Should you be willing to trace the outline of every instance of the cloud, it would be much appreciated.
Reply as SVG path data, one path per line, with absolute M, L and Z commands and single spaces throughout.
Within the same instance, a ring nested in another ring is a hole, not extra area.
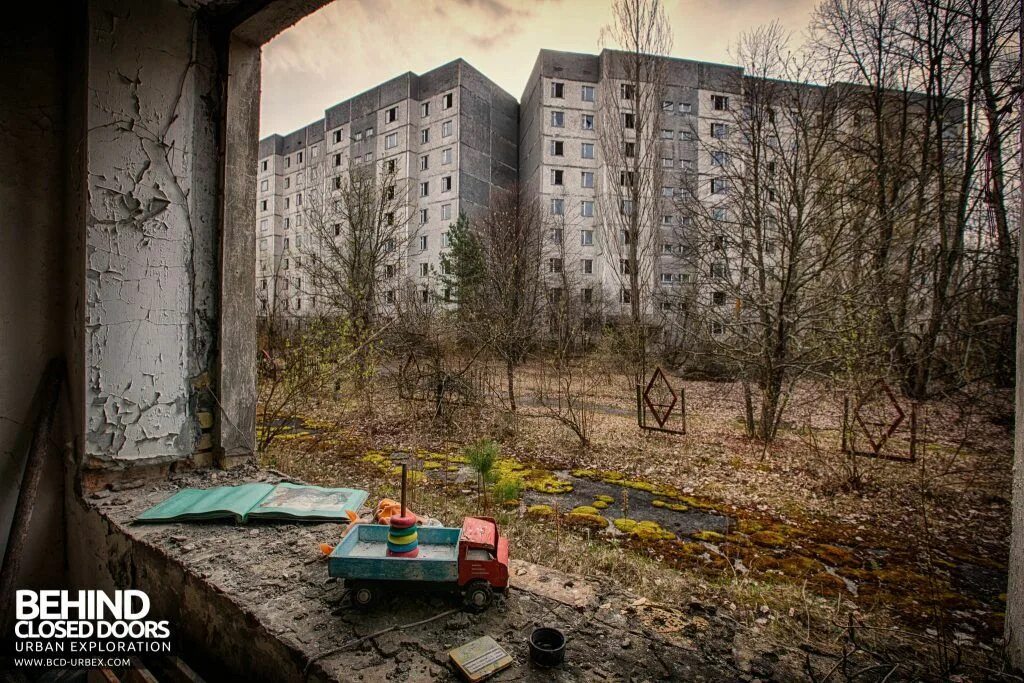
M 418 0 L 338 0 L 300 22 L 264 47 L 261 119 L 262 134 L 291 132 L 322 116 L 326 108 L 406 71 L 424 72 L 461 56 L 516 97 L 520 96 L 540 48 L 597 53 L 600 28 L 611 21 L 611 0 Z M 666 6 L 675 35 L 675 56 L 729 63 L 729 48 L 743 31 L 779 18 L 788 30 L 799 32 L 805 26 L 815 0 L 668 0 Z

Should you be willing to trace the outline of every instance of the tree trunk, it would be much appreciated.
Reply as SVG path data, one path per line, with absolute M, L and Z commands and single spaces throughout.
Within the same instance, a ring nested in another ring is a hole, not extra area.
M 514 366 L 511 360 L 506 360 L 506 370 L 507 390 L 510 407 L 511 412 L 515 413 L 517 409 L 514 387 Z

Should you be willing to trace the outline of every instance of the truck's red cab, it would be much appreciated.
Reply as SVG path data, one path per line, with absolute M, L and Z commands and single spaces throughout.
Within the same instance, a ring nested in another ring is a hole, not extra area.
M 476 580 L 484 580 L 494 589 L 503 590 L 508 587 L 508 546 L 507 539 L 500 535 L 497 523 L 492 517 L 465 517 L 460 536 L 458 551 L 458 582 L 460 586 L 465 586 Z

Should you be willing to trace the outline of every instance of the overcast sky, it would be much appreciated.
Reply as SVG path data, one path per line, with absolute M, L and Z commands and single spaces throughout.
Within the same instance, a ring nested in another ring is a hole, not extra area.
M 273 133 L 288 133 L 323 116 L 324 109 L 406 71 L 422 73 L 461 56 L 518 99 L 540 48 L 598 53 L 600 29 L 611 21 L 610 0 L 337 0 L 269 42 L 263 49 L 261 137 Z M 743 31 L 777 19 L 798 38 L 804 29 L 816 0 L 666 0 L 674 37 L 673 56 L 731 64 L 730 47 Z

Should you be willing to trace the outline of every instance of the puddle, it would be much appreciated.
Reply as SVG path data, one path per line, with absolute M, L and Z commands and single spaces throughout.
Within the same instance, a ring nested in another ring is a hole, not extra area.
M 655 500 L 674 502 L 666 497 L 612 483 L 599 482 L 575 476 L 566 471 L 556 471 L 557 478 L 569 481 L 573 486 L 573 491 L 562 494 L 546 494 L 528 490 L 523 495 L 526 506 L 541 504 L 552 506 L 557 505 L 560 512 L 567 512 L 578 506 L 591 505 L 601 496 L 611 497 L 614 502 L 609 502 L 607 508 L 598 512 L 609 520 L 625 517 L 637 520 L 650 520 L 656 522 L 663 528 L 681 537 L 700 531 L 712 531 L 724 534 L 728 532 L 731 522 L 730 518 L 713 512 L 692 507 L 684 511 L 678 511 L 652 505 Z M 624 494 L 628 505 L 628 511 L 623 510 Z

